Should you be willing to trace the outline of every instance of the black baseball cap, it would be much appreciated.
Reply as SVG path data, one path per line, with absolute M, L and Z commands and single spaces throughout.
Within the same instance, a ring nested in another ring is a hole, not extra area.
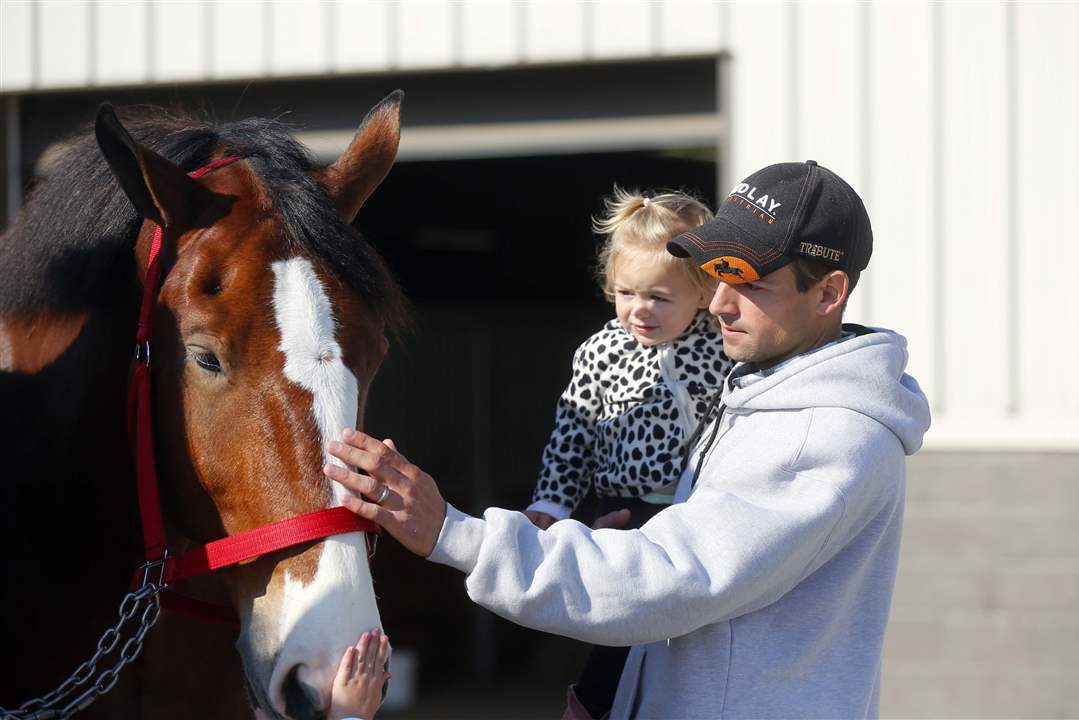
M 733 188 L 712 221 L 679 235 L 668 242 L 667 249 L 672 255 L 690 258 L 707 273 L 727 284 L 754 282 L 800 257 L 817 260 L 843 271 L 861 271 L 867 267 L 872 251 L 872 231 L 869 218 L 861 198 L 842 178 L 811 159 L 803 163 L 781 163 L 768 166 L 754 173 Z

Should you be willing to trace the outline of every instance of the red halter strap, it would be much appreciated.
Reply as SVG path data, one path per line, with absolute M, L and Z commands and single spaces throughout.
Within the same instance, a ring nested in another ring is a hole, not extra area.
M 151 245 L 136 336 L 135 364 L 132 376 L 128 413 L 129 432 L 134 434 L 138 496 L 147 561 L 136 573 L 135 585 L 149 583 L 151 571 L 158 577 L 153 580 L 159 584 L 170 584 L 201 574 L 246 561 L 267 553 L 334 535 L 353 532 L 380 533 L 379 526 L 356 515 L 342 506 L 296 516 L 192 548 L 177 557 L 170 556 L 161 511 L 153 443 L 150 370 L 153 310 L 160 280 L 160 255 L 163 234 L 161 227 L 156 227 Z M 239 622 L 231 608 L 211 604 L 167 590 L 162 593 L 162 605 L 167 608 L 237 627 Z M 191 178 L 198 178 L 212 170 L 235 162 L 241 158 L 230 156 L 215 161 L 191 173 Z

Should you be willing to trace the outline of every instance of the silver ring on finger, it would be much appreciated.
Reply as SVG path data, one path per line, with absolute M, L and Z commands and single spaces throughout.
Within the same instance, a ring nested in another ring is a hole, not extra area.
M 387 484 L 383 484 L 379 493 L 377 497 L 372 501 L 376 504 L 381 505 L 387 498 L 390 494 L 390 489 Z

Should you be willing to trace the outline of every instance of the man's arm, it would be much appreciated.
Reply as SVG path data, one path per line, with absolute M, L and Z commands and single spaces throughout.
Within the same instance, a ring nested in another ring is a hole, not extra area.
M 688 501 L 663 510 L 638 531 L 592 530 L 574 521 L 561 522 L 542 532 L 519 513 L 492 507 L 479 520 L 447 507 L 432 479 L 387 446 L 363 434 L 353 434 L 346 447 L 331 448 L 332 454 L 370 474 L 360 475 L 329 467 L 327 473 L 353 490 L 374 498 L 384 481 L 392 491 L 382 506 L 349 498 L 346 506 L 381 525 L 412 551 L 466 573 L 466 589 L 472 600 L 521 625 L 608 646 L 638 644 L 683 635 L 700 627 L 749 612 L 772 603 L 798 583 L 836 549 L 829 541 L 844 514 L 845 499 L 832 485 L 767 467 L 737 464 L 738 479 L 702 483 Z

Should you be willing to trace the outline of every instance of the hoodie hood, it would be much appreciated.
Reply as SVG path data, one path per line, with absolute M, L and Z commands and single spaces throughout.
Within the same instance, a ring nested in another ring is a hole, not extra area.
M 844 325 L 843 330 L 854 335 L 790 359 L 767 371 L 751 372 L 749 366 L 741 364 L 732 371 L 724 396 L 727 411 L 737 414 L 742 409 L 756 411 L 793 410 L 818 407 L 841 408 L 857 412 L 873 419 L 886 427 L 899 438 L 907 454 L 911 455 L 919 449 L 930 424 L 929 404 L 915 379 L 904 372 L 908 361 L 906 338 L 890 330 Z

